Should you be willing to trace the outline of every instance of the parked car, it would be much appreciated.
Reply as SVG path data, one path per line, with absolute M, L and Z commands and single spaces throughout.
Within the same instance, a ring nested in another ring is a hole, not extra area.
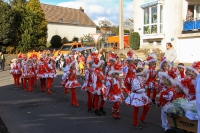
M 72 49 L 71 53 L 72 52 L 77 52 L 77 51 L 82 53 L 83 55 L 85 50 L 86 51 L 89 53 L 89 54 L 96 51 L 97 49 L 94 47 L 81 47 L 77 48 Z
M 68 43 L 63 45 L 60 50 L 57 50 L 54 54 L 54 56 L 57 56 L 60 51 L 64 56 L 66 54 L 70 54 L 72 51 L 72 49 L 83 47 L 83 44 L 79 42 L 75 42 L 71 43 Z

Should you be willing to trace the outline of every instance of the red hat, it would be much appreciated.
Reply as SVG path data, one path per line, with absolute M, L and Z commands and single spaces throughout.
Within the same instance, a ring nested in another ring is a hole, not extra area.
M 94 58 L 98 58 L 98 54 L 93 52 L 93 53 L 90 54 L 87 59 L 87 64 L 92 63 L 94 59 Z
M 115 59 L 117 58 L 117 54 L 115 53 L 111 53 L 109 59 L 110 60 L 114 61 L 114 62 L 118 61 Z
M 101 67 L 99 66 L 105 62 L 103 60 L 99 60 L 99 58 L 95 57 L 93 60 L 94 62 L 92 66 L 95 68 Z
M 50 57 L 47 56 L 45 59 L 45 61 L 47 64 L 50 60 Z
M 122 73 L 121 68 L 123 67 L 119 64 L 121 63 L 115 63 L 113 67 L 114 67 L 114 69 L 110 71 L 109 72 L 108 74 L 110 75 L 116 73 L 121 74 Z
M 168 73 L 169 76 L 174 79 L 177 77 L 178 73 L 177 68 L 173 68 L 169 70 Z
M 167 62 L 171 68 L 169 61 L 165 58 L 167 57 L 162 57 L 161 60 L 159 68 L 161 69 L 161 68 L 163 64 L 163 63 Z
M 41 54 L 40 57 L 40 61 L 42 61 L 43 63 L 44 59 L 44 58 Z
M 159 76 L 164 77 L 170 81 L 172 85 L 176 85 L 176 79 L 175 81 L 176 76 L 174 75 L 174 71 L 173 70 L 169 70 L 168 73 L 163 72 L 159 72 Z
M 149 62 L 156 62 L 157 61 L 154 57 L 150 56 L 146 59 L 148 61 L 144 63 L 148 64 L 147 65 L 151 63 Z
M 190 66 L 186 67 L 186 70 L 190 70 L 197 74 L 198 75 L 199 74 L 198 69 L 200 69 L 200 61 L 196 61 L 198 62 L 195 62 L 191 65 L 193 66 Z
M 18 59 L 23 59 L 23 57 L 21 53 L 18 57 Z
M 128 51 L 130 52 L 127 52 L 127 56 L 126 61 L 129 60 L 134 60 L 133 56 L 133 52 L 132 51 Z

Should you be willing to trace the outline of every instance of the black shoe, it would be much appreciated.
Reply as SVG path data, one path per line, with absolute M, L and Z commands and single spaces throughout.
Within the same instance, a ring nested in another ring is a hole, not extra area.
M 101 115 L 98 110 L 95 110 L 95 114 L 99 116 L 101 116 Z
M 143 128 L 139 125 L 135 126 L 137 125 L 133 125 L 134 128 L 138 129 L 142 129 Z
M 94 112 L 90 107 L 88 110 L 89 113 L 93 113 Z
M 106 113 L 103 108 L 100 108 L 100 111 L 104 116 Z
M 155 104 L 156 104 L 155 100 L 153 99 L 152 98 L 152 103 Z
M 140 120 L 140 121 L 142 125 L 142 126 L 146 126 L 146 125 L 145 121 Z

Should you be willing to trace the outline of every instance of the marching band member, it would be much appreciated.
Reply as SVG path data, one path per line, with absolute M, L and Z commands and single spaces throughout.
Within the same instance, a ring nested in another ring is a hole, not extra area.
M 156 61 L 157 61 L 154 57 L 150 56 L 147 58 L 147 62 L 146 63 L 149 67 L 147 71 L 147 72 L 146 76 L 147 75 L 145 83 L 145 86 L 147 86 L 147 96 L 150 98 L 151 91 L 153 90 L 152 103 L 156 104 L 155 101 L 156 96 L 157 92 L 157 89 L 158 85 L 156 79 L 157 77 L 155 67 L 156 69 Z
M 138 119 L 139 107 L 143 107 L 144 108 L 142 114 L 140 118 L 140 122 L 141 122 L 143 126 L 146 126 L 145 120 L 147 112 L 148 112 L 149 108 L 149 104 L 151 101 L 147 95 L 146 96 L 144 85 L 144 79 L 146 76 L 146 70 L 142 68 L 137 68 L 136 72 L 136 76 L 133 78 L 131 91 L 130 95 L 126 98 L 125 103 L 134 107 L 133 118 L 133 127 L 136 128 L 142 128 L 139 124 Z
M 127 65 L 126 66 L 122 68 L 123 73 L 125 78 L 124 79 L 125 86 L 130 92 L 131 90 L 131 86 L 132 82 L 131 84 L 133 78 L 135 77 L 136 66 L 133 64 L 134 60 L 133 56 L 133 52 L 131 51 L 130 50 L 127 54 L 128 57 L 126 59 L 127 64 L 126 62 Z
M 61 83 L 64 89 L 64 93 L 66 94 L 70 94 L 69 88 L 66 88 L 65 85 L 67 82 L 68 75 L 69 65 L 67 59 L 68 61 L 70 57 L 68 56 L 65 57 L 65 62 L 63 66 L 63 70 L 64 74 L 63 74 Z
M 104 65 L 104 61 L 102 60 L 98 60 L 100 59 L 96 57 L 96 58 L 93 59 L 94 63 L 93 63 L 92 67 L 96 68 L 95 69 L 92 75 L 93 83 L 93 87 L 88 90 L 90 92 L 93 94 L 94 94 L 94 104 L 93 102 L 94 106 L 95 114 L 99 116 L 101 116 L 101 113 L 100 115 L 99 110 L 102 114 L 106 114 L 106 113 L 103 108 L 104 106 L 104 102 L 105 102 L 103 98 L 103 96 L 105 93 L 106 87 L 104 86 L 105 78 L 104 73 L 103 75 L 103 70 L 102 70 Z M 98 111 L 98 106 L 99 96 L 101 96 L 101 99 L 100 108 Z
M 33 59 L 33 65 L 35 72 L 34 76 L 33 77 L 33 86 L 36 86 L 37 82 L 37 58 L 35 56 Z
M 114 69 L 110 70 L 108 74 L 112 76 L 112 80 L 107 80 L 106 83 L 107 90 L 106 88 L 106 93 L 103 98 L 107 100 L 105 101 L 114 102 L 112 109 L 112 114 L 113 118 L 120 119 L 119 109 L 120 103 L 122 103 L 124 100 L 124 98 L 122 90 L 126 92 L 126 93 L 130 93 L 129 92 L 125 87 L 123 83 L 123 81 L 124 80 L 120 79 L 119 74 L 121 74 L 122 73 L 121 68 L 121 66 L 118 63 L 114 64 Z
M 175 77 L 173 73 L 170 69 L 167 73 L 165 72 L 160 72 L 159 75 L 160 76 L 162 77 L 162 83 L 165 88 L 164 87 L 160 93 L 160 96 L 158 101 L 157 102 L 158 107 L 162 106 L 161 107 L 161 114 L 162 126 L 166 132 L 167 129 L 170 129 L 170 126 L 168 125 L 167 116 L 166 116 L 164 108 L 165 106 L 168 102 L 172 102 L 175 96 L 175 94 L 174 87 L 176 83 L 174 79 L 175 79 L 176 75 Z
M 52 85 L 53 81 L 53 80 L 56 76 L 55 60 L 55 59 L 53 57 L 51 58 L 50 59 L 46 69 L 47 73 L 46 71 L 46 77 L 47 85 L 46 83 L 47 92 L 48 94 L 52 94 L 52 91 L 50 89 Z
M 67 76 L 68 76 L 66 85 L 65 86 L 66 88 L 71 89 L 71 104 L 77 107 L 79 106 L 76 94 L 76 90 L 75 88 L 80 86 L 79 82 L 77 81 L 76 74 L 76 68 L 75 64 L 76 62 L 74 57 L 72 55 L 71 57 L 67 59 L 67 63 L 69 64 L 69 68 L 67 72 Z

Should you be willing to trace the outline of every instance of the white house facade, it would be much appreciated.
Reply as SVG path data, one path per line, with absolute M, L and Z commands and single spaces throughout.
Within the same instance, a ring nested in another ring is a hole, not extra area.
M 50 41 L 53 35 L 58 35 L 62 38 L 66 37 L 68 40 L 72 40 L 75 36 L 76 37 L 80 38 L 87 34 L 92 34 L 96 33 L 96 24 L 85 14 L 83 9 L 82 8 L 78 9 L 69 8 L 65 7 L 55 6 L 53 5 L 41 4 L 41 6 L 45 14 L 45 17 L 47 21 L 48 35 L 47 42 L 51 42 Z
M 133 0 L 134 8 L 134 31 L 139 33 L 141 37 L 141 47 L 160 48 L 163 52 L 166 48 L 166 43 L 171 42 L 176 50 L 178 55 L 177 60 L 180 62 L 193 62 L 199 60 L 199 51 L 197 50 L 198 46 L 200 49 L 200 0 Z M 192 19 L 186 21 L 186 17 L 188 9 L 190 9 L 192 13 Z

